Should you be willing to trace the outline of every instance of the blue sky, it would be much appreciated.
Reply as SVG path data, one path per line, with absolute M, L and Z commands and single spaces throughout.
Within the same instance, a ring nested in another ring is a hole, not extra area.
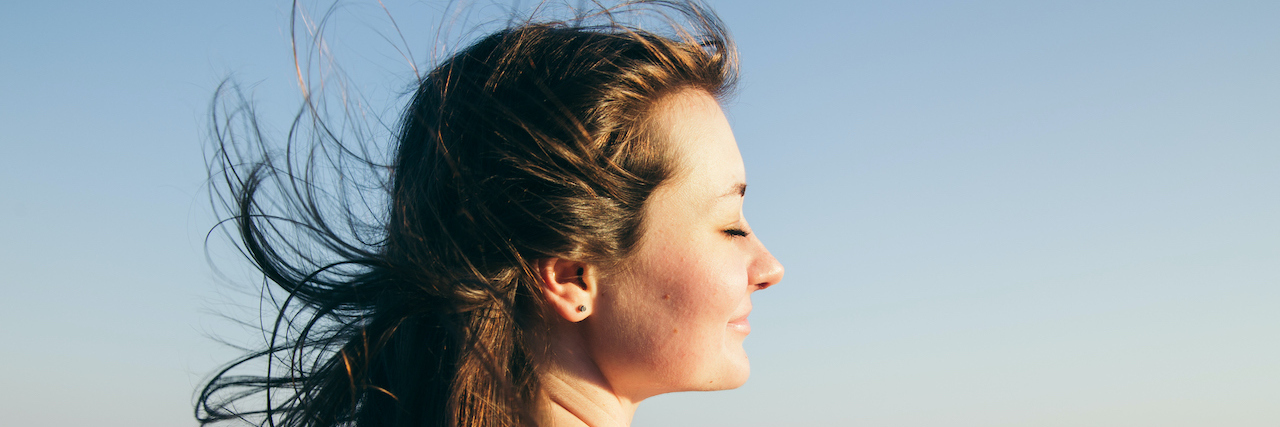
M 664 395 L 640 405 L 635 426 L 798 425 L 915 426 L 1275 426 L 1280 417 L 1280 148 L 1280 3 L 1259 1 L 999 2 L 712 2 L 738 39 L 744 82 L 728 109 L 751 179 L 746 215 L 789 273 L 781 285 L 756 295 L 748 348 L 753 362 L 753 379 L 737 391 Z M 252 93 L 267 126 L 283 129 L 298 100 L 288 42 L 288 3 L 265 1 L 184 2 L 46 1 L 0 5 L 0 228 L 5 310 L 1 310 L 0 421 L 7 425 L 191 426 L 190 401 L 202 378 L 238 352 L 207 337 L 211 334 L 251 346 L 259 335 L 219 316 L 246 318 L 256 310 L 251 283 L 228 283 L 206 263 L 204 235 L 214 223 L 204 186 L 208 106 L 217 83 L 231 75 Z M 337 14 L 332 48 L 359 88 L 388 110 L 413 73 L 375 33 L 392 31 L 375 3 L 350 0 Z M 441 2 L 387 2 L 421 65 L 430 58 Z M 210 255 L 233 281 L 249 275 L 216 241 Z M 454 40 L 499 9 L 486 5 L 456 23 Z

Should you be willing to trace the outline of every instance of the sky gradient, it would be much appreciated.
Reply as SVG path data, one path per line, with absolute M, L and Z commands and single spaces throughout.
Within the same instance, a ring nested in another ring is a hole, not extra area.
M 634 426 L 1274 426 L 1280 423 L 1280 34 L 1280 3 L 1267 1 L 805 2 L 712 1 L 738 41 L 744 80 L 727 107 L 751 182 L 745 211 L 755 231 L 788 269 L 784 282 L 754 297 L 751 381 L 736 391 L 663 395 L 641 404 Z M 219 365 L 240 354 L 209 335 L 254 347 L 262 337 L 224 317 L 252 321 L 257 308 L 251 276 L 215 236 L 206 258 L 205 235 L 215 223 L 205 188 L 209 105 L 218 83 L 231 76 L 251 95 L 267 128 L 282 132 L 299 102 L 288 38 L 288 2 L 236 0 L 221 2 L 51 1 L 0 5 L 0 267 L 6 272 L 0 334 L 0 424 L 18 426 L 195 426 L 190 409 L 196 387 Z M 376 3 L 351 0 L 336 12 L 331 50 L 372 104 L 392 114 L 414 73 L 383 35 L 395 32 Z M 420 67 L 502 12 L 486 2 L 449 22 L 440 2 L 386 2 Z M 436 27 L 447 21 L 445 40 L 437 45 Z

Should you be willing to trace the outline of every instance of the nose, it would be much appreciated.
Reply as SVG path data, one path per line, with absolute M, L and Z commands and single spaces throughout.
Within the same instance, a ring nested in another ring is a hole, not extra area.
M 748 275 L 750 282 L 755 288 L 755 290 L 762 290 L 778 283 L 782 278 L 784 274 L 784 268 L 780 262 L 757 240 L 758 251 L 756 256 L 749 268 Z

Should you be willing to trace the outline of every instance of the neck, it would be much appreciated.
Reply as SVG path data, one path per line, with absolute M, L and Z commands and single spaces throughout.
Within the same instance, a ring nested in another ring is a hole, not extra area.
M 554 375 L 543 375 L 542 380 L 542 392 L 540 398 L 540 425 L 544 427 L 628 427 L 637 405 L 620 398 L 608 391 L 581 383 L 572 378 L 566 378 Z
M 585 426 L 590 427 L 628 427 L 639 402 L 620 395 L 612 387 L 594 362 L 586 353 L 580 337 L 575 334 L 557 334 L 559 339 L 552 339 L 551 351 L 539 376 L 540 390 L 537 406 L 539 425 L 545 427 Z

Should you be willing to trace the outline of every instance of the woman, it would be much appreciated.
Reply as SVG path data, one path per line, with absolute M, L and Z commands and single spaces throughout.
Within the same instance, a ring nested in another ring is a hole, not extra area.
M 741 211 L 746 171 L 718 101 L 734 84 L 734 46 L 714 14 L 694 3 L 638 5 L 681 14 L 694 30 L 667 37 L 618 24 L 525 23 L 490 35 L 443 61 L 422 80 L 402 120 L 386 189 L 389 202 L 373 231 L 353 225 L 345 234 L 334 224 L 358 224 L 349 210 L 335 221 L 319 201 L 324 192 L 266 154 L 244 168 L 234 141 L 219 129 L 220 154 L 244 251 L 272 283 L 287 291 L 267 349 L 244 357 L 214 377 L 201 394 L 198 416 L 204 424 L 227 420 L 290 426 L 627 426 L 640 400 L 666 392 L 738 388 L 750 370 L 741 344 L 749 330 L 750 294 L 779 282 L 783 269 L 748 228 Z M 267 376 L 233 375 L 254 360 L 266 362 Z M 299 226 L 316 245 L 304 245 L 285 225 Z M 294 206 L 290 216 L 267 210 L 271 206 Z M 317 258 L 315 247 L 331 252 L 327 262 Z M 273 181 L 284 193 L 263 191 Z M 244 409 L 258 400 L 264 409 Z

